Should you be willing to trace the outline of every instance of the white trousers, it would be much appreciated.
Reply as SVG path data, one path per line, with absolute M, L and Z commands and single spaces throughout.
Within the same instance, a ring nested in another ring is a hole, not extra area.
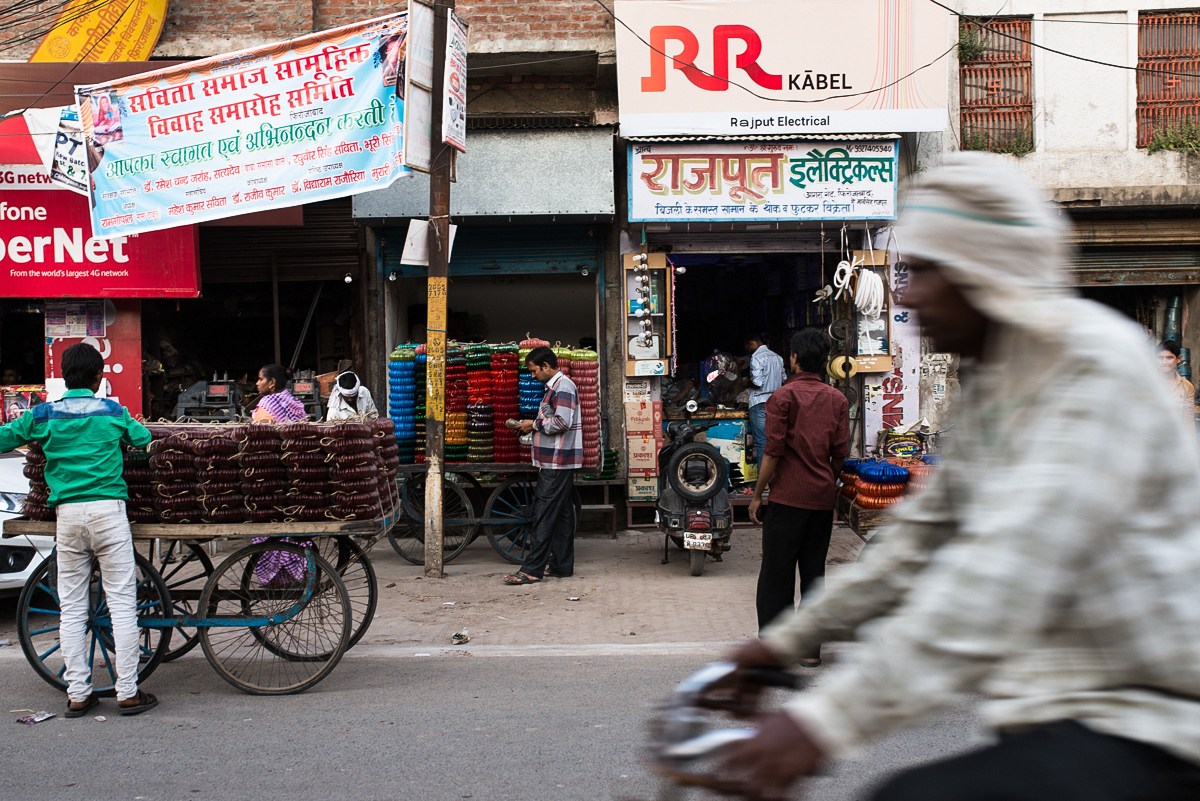
M 77 702 L 85 700 L 92 691 L 89 655 L 98 662 L 103 660 L 116 669 L 116 693 L 119 701 L 136 696 L 140 633 L 137 623 L 136 600 L 136 572 L 133 543 L 124 501 L 104 500 L 91 502 L 62 504 L 57 507 L 57 583 L 61 610 L 60 635 L 69 699 Z M 98 644 L 93 652 L 88 646 L 87 619 L 89 610 L 91 565 L 93 557 L 99 562 L 102 584 L 111 618 L 115 653 L 105 653 Z

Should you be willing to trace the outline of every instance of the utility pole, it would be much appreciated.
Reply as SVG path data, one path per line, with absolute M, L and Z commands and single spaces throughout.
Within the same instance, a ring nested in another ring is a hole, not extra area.
M 430 213 L 428 230 L 427 349 L 425 536 L 425 577 L 443 578 L 443 546 L 442 491 L 445 436 L 445 388 L 450 196 L 452 148 L 442 141 L 443 110 L 445 94 L 445 74 L 449 24 L 456 0 L 440 0 L 435 5 L 432 122 L 431 126 L 432 160 L 430 175 Z

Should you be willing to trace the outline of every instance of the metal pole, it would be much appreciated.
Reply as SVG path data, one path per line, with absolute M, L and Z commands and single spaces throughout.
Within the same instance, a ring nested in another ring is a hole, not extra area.
M 301 350 L 306 338 L 316 308 L 323 289 L 323 281 L 320 281 L 312 300 L 294 352 L 288 367 L 289 370 L 295 370 Z M 319 357 L 318 355 L 317 366 L 319 371 Z
M 446 57 L 449 19 L 456 0 L 443 0 L 435 5 L 434 64 L 431 136 L 433 154 L 430 177 L 430 214 L 428 230 L 427 341 L 426 461 L 425 520 L 425 577 L 443 578 L 443 542 L 442 491 L 445 433 L 445 385 L 451 158 L 451 148 L 442 142 L 442 129 Z

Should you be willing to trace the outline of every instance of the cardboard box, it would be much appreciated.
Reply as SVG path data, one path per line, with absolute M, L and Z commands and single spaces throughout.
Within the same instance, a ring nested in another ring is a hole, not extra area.
M 627 439 L 627 472 L 631 475 L 646 477 L 647 476 L 657 476 L 659 473 L 657 457 L 664 444 L 664 439 L 645 436 L 632 436 Z
M 659 496 L 659 481 L 657 477 L 646 477 L 630 476 L 627 480 L 627 500 L 634 501 L 650 501 L 657 500 Z
M 661 438 L 663 429 L 663 413 L 661 401 L 630 401 L 625 403 L 625 419 L 627 435 L 631 437 L 635 435 L 656 437 Z

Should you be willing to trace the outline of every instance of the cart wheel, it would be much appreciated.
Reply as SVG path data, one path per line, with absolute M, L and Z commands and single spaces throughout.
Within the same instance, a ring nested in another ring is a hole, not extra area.
M 348 536 L 326 537 L 314 538 L 319 555 L 335 567 L 347 590 L 351 608 L 351 627 L 352 631 L 347 650 L 359 642 L 374 618 L 378 597 L 377 578 L 366 552 Z
M 165 551 L 155 547 L 152 540 L 150 550 L 150 561 L 158 571 L 169 591 L 175 616 L 194 618 L 203 589 L 213 570 L 212 561 L 200 543 L 170 540 Z M 163 658 L 163 662 L 169 662 L 187 653 L 199 644 L 199 631 L 192 627 L 176 626 L 171 640 L 172 646 Z
M 18 637 L 27 659 L 41 678 L 64 692 L 67 686 L 59 636 L 60 612 L 55 555 L 50 555 L 33 573 L 22 590 L 17 607 Z M 115 657 L 110 614 L 102 585 L 98 562 L 94 561 L 89 586 L 89 610 L 86 626 L 85 655 L 92 672 L 93 693 L 102 697 L 115 696 L 116 671 L 112 661 Z M 165 616 L 171 605 L 169 592 L 158 574 L 144 557 L 135 553 L 137 584 L 137 608 L 139 616 Z M 140 652 L 138 672 L 139 683 L 148 678 L 169 650 L 171 629 L 141 628 L 139 643 Z
M 211 576 L 199 601 L 204 618 L 229 618 L 201 629 L 201 644 L 210 664 L 227 682 L 248 693 L 258 695 L 296 694 L 317 684 L 331 672 L 344 653 L 351 636 L 351 606 L 346 588 L 334 568 L 314 551 L 287 543 L 265 542 L 242 548 L 219 565 Z M 292 615 L 283 621 L 254 626 L 246 618 L 266 618 L 278 615 Z M 310 578 L 314 587 L 311 597 L 303 601 Z
M 414 565 L 424 565 L 424 530 L 425 474 L 418 474 L 409 478 L 402 487 L 401 502 L 405 517 L 388 531 L 389 542 L 400 556 Z M 474 508 L 466 491 L 459 483 L 451 479 L 443 479 L 443 521 L 461 521 L 445 524 L 443 532 L 443 563 L 449 563 L 470 543 L 478 527 L 478 523 L 460 522 L 476 518 Z
M 502 522 L 487 524 L 489 540 L 501 557 L 513 564 L 523 564 L 528 546 L 528 537 L 532 530 L 534 519 L 534 506 L 536 494 L 536 478 L 518 475 L 509 478 L 495 490 L 489 500 L 484 513 L 485 520 L 498 519 Z M 578 488 L 573 488 L 572 502 L 575 514 L 573 533 L 578 524 L 582 511 L 582 503 Z

